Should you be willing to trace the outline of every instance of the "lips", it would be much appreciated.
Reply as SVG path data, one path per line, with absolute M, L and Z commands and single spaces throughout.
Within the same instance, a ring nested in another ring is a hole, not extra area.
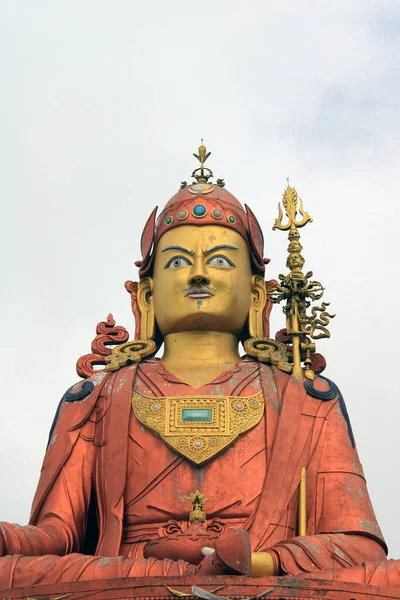
M 192 289 L 188 291 L 185 295 L 185 297 L 188 296 L 196 299 L 210 297 L 215 295 L 212 292 L 206 288 L 192 288 Z

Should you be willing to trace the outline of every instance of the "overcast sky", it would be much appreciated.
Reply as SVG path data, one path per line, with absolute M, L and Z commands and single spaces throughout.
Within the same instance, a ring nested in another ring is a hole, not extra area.
M 400 558 L 399 480 L 400 432 L 399 256 L 400 4 L 397 0 L 322 0 L 274 2 L 267 0 L 160 1 L 94 0 L 0 0 L 1 127 L 0 150 L 2 291 L 1 298 L 2 406 L 0 519 L 22 523 L 27 521 L 50 426 L 59 398 L 77 379 L 75 360 L 89 351 L 96 325 L 112 311 L 118 323 L 132 331 L 131 303 L 123 282 L 135 278 L 141 230 L 154 204 L 163 205 L 190 176 L 196 161 L 192 156 L 202 136 L 212 154 L 208 162 L 217 177 L 224 177 L 228 189 L 255 211 L 265 232 L 269 278 L 285 271 L 287 234 L 271 230 L 288 174 L 314 221 L 301 231 L 307 268 L 327 287 L 325 297 L 336 316 L 331 325 L 332 338 L 317 345 L 329 362 L 325 374 L 339 385 L 346 400 L 375 510 L 393 557 Z M 279 308 L 274 308 L 274 332 L 285 324 Z

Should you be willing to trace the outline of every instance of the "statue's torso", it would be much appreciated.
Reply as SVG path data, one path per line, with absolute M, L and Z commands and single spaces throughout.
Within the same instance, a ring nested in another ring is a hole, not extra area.
M 120 554 L 132 556 L 141 556 L 145 541 L 178 529 L 185 530 L 188 525 L 188 516 L 192 506 L 186 497 L 198 489 L 209 499 L 205 507 L 207 518 L 206 526 L 217 529 L 221 527 L 243 527 L 251 515 L 261 492 L 266 469 L 265 434 L 265 422 L 264 418 L 252 429 L 237 439 L 227 450 L 211 459 L 204 465 L 198 466 L 169 449 L 165 443 L 138 421 L 132 411 L 130 418 L 129 433 L 127 482 L 124 495 L 124 528 Z M 140 366 L 135 380 L 134 391 L 149 397 L 209 395 L 250 397 L 261 391 L 261 385 L 258 364 L 251 360 L 244 361 L 212 382 L 196 390 L 176 378 L 156 361 L 152 360 Z
M 104 374 L 91 378 L 92 392 L 82 400 L 63 402 L 45 459 L 32 514 L 32 525 L 53 524 L 55 505 L 63 528 L 76 537 L 75 548 L 79 548 L 84 532 L 81 526 L 95 484 L 99 535 L 88 538 L 97 554 L 103 556 L 141 556 L 146 542 L 159 543 L 164 537 L 186 532 L 191 506 L 186 497 L 199 489 L 209 500 L 205 507 L 208 528 L 235 527 L 249 530 L 252 550 L 261 551 L 295 537 L 297 532 L 298 487 L 303 466 L 307 467 L 307 533 L 312 536 L 335 532 L 356 532 L 383 542 L 368 496 L 361 468 L 338 398 L 324 401 L 308 394 L 302 383 L 270 367 L 245 358 L 234 368 L 209 384 L 196 390 L 178 380 L 154 359 L 124 368 L 109 376 Z M 197 466 L 172 449 L 137 419 L 132 406 L 132 393 L 159 399 L 153 404 L 160 404 L 170 397 L 211 396 L 249 398 L 260 394 L 265 404 L 263 418 L 222 452 L 201 466 Z M 72 395 L 79 394 L 82 386 L 72 387 Z M 71 482 L 66 497 L 64 481 Z M 322 380 L 313 383 L 319 386 L 328 384 Z

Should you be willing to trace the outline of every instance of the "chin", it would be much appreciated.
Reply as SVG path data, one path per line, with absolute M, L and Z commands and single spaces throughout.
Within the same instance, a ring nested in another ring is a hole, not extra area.
M 230 333 L 239 337 L 241 332 L 245 326 L 247 315 L 244 317 L 242 326 L 238 326 L 239 319 L 237 315 L 218 312 L 197 308 L 184 315 L 174 318 L 169 314 L 168 325 L 166 328 L 160 327 L 163 336 L 172 333 L 180 333 L 194 331 L 219 331 L 222 333 Z

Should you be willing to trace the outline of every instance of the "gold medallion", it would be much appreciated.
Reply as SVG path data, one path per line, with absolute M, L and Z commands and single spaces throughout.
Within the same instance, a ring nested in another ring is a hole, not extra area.
M 208 183 L 195 183 L 188 188 L 188 191 L 193 194 L 206 194 L 210 193 L 214 190 L 214 186 Z
M 236 439 L 259 423 L 264 413 L 264 399 L 262 391 L 254 396 L 249 397 L 221 396 L 173 396 L 157 398 L 153 398 L 134 392 L 132 400 L 133 411 L 138 421 L 150 429 L 173 450 L 197 465 L 202 464 L 211 459 L 232 444 Z

